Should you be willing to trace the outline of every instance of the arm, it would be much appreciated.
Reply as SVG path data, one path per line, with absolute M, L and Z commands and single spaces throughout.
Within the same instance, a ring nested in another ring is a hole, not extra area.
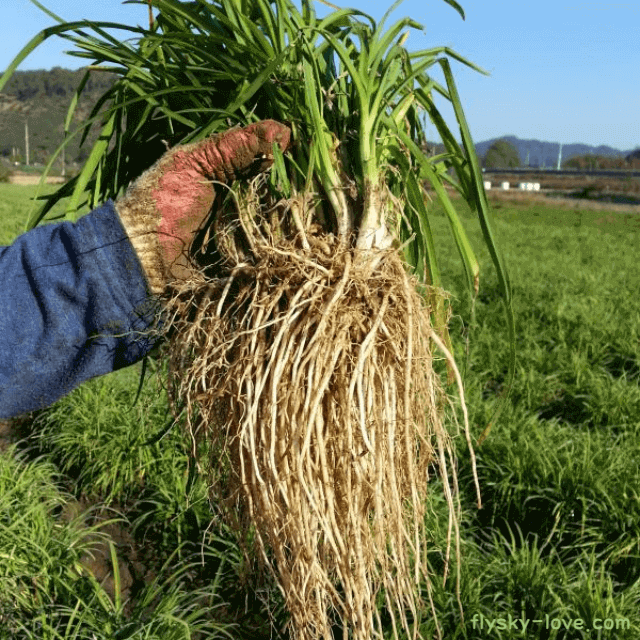
M 159 315 L 164 289 L 192 274 L 188 255 L 194 236 L 208 217 L 215 195 L 214 181 L 226 183 L 269 167 L 274 142 L 284 151 L 289 147 L 290 129 L 269 119 L 194 143 L 173 148 L 129 186 L 125 194 L 86 215 L 75 224 L 66 222 L 37 228 L 19 237 L 10 247 L 0 247 L 0 420 L 48 406 L 88 379 L 131 365 L 144 357 L 156 345 L 150 329 Z
M 11 246 L 0 248 L 0 420 L 50 405 L 86 380 L 128 366 L 142 359 L 155 345 L 146 333 L 153 322 L 155 297 L 151 296 L 145 274 L 111 201 L 73 223 L 66 222 L 38 227 L 18 237 Z

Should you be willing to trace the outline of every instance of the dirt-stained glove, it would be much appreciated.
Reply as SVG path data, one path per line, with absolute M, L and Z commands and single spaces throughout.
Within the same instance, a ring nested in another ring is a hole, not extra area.
M 200 142 L 175 147 L 167 152 L 149 169 L 130 185 L 125 194 L 116 200 L 115 208 L 145 271 L 151 292 L 160 295 L 170 282 L 188 277 L 190 272 L 188 253 L 195 235 L 209 215 L 218 187 L 212 181 L 225 183 L 263 171 L 272 164 L 273 143 L 277 142 L 284 153 L 289 147 L 291 131 L 288 127 L 273 120 L 264 120 L 243 128 L 233 129 Z

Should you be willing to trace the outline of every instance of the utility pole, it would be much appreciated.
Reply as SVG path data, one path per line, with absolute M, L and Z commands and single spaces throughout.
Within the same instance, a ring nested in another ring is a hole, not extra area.
M 29 163 L 29 137 L 28 124 L 28 120 L 25 120 L 25 136 L 26 158 L 26 164 L 28 167 Z
M 561 169 L 562 149 L 562 143 L 560 143 L 559 150 L 559 152 L 557 164 L 557 170 L 560 171 Z

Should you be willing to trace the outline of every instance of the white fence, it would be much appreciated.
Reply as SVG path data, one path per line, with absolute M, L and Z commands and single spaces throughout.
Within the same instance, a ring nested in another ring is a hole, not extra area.
M 519 188 L 520 190 L 531 191 L 539 191 L 540 189 L 540 183 L 534 183 L 528 182 L 530 183 L 519 183 Z
M 519 189 L 527 191 L 540 191 L 540 183 L 519 183 Z M 510 182 L 502 182 L 500 185 L 500 189 L 505 190 L 510 190 Z M 490 190 L 492 187 L 492 181 L 484 181 L 484 186 L 485 190 Z

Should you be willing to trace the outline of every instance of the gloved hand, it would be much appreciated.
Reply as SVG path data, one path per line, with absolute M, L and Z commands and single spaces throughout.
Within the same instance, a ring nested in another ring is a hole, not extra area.
M 233 129 L 200 142 L 175 147 L 167 152 L 149 169 L 130 185 L 125 194 L 116 200 L 115 208 L 146 273 L 151 292 L 161 294 L 170 282 L 186 278 L 190 272 L 188 253 L 195 235 L 209 215 L 216 193 L 216 187 L 211 180 L 229 184 L 234 179 L 262 172 L 272 164 L 273 143 L 277 142 L 284 153 L 289 147 L 291 131 L 288 127 L 273 120 L 264 120 L 243 128 Z

